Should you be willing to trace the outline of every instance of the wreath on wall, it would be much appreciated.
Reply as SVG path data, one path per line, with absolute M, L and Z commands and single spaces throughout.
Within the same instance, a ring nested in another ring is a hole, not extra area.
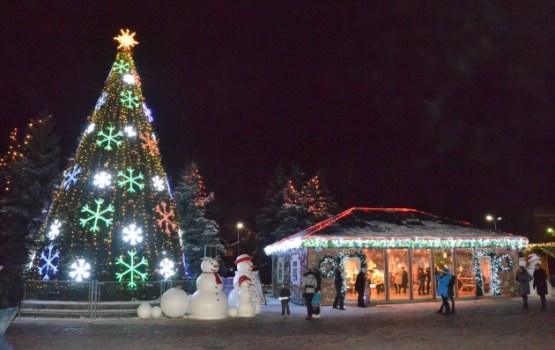
M 328 278 L 334 276 L 336 270 L 338 266 L 337 259 L 330 255 L 326 255 L 323 259 L 320 260 L 319 265 L 319 271 L 322 276 Z
M 359 252 L 356 252 L 352 253 L 339 253 L 337 259 L 338 264 L 342 265 L 344 268 L 344 258 L 359 258 L 360 262 L 360 265 L 361 269 L 367 267 L 367 261 L 366 257 L 363 253 Z M 345 283 L 344 283 L 341 291 L 344 296 L 346 293 L 346 287 Z
M 473 262 L 474 268 L 476 287 L 476 296 L 483 296 L 483 289 L 481 272 L 479 260 L 479 257 L 488 256 L 491 258 L 491 287 L 493 295 L 501 295 L 499 272 L 509 272 L 513 270 L 514 264 L 512 257 L 507 254 L 498 255 L 493 251 L 490 250 L 486 251 L 479 251 L 475 253 Z
M 499 263 L 500 271 L 505 272 L 509 272 L 513 270 L 514 266 L 513 260 L 511 256 L 507 254 L 505 254 L 498 256 L 497 259 Z

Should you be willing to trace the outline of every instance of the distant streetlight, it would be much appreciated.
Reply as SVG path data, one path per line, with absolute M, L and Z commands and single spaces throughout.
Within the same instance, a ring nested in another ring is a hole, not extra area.
M 244 229 L 244 225 L 242 222 L 238 222 L 236 225 L 237 239 L 237 248 L 238 254 L 236 255 L 240 255 L 240 231 Z
M 501 221 L 502 219 L 502 217 L 496 217 L 491 215 L 487 215 L 486 218 L 487 221 L 489 221 L 493 222 L 495 232 L 497 232 L 497 222 Z
M 547 227 L 545 234 L 544 240 L 547 241 L 547 237 L 550 236 L 548 237 L 553 237 L 555 235 L 555 231 L 553 227 Z

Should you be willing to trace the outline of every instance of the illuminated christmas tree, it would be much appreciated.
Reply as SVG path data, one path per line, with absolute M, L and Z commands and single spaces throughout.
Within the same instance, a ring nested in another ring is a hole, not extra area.
M 181 258 L 181 243 L 172 200 L 151 122 L 152 118 L 143 98 L 140 79 L 132 57 L 132 49 L 137 43 L 134 38 L 135 33 L 122 30 L 120 35 L 114 38 L 119 43 L 117 55 L 99 98 L 89 118 L 74 157 L 65 171 L 61 185 L 54 195 L 54 201 L 49 211 L 40 241 L 42 247 L 36 253 L 32 273 L 43 280 L 58 279 L 120 281 L 129 288 L 135 288 L 140 281 L 174 278 L 179 276 L 178 269 L 182 269 Z
M 333 215 L 337 208 L 336 204 L 334 203 L 330 194 L 326 186 L 322 182 L 319 175 L 315 175 L 304 184 L 301 191 L 300 200 L 306 208 L 311 217 L 310 221 L 313 224 L 330 217 Z

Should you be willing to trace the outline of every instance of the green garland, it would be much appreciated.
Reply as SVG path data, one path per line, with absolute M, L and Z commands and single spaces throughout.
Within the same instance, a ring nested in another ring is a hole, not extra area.
M 361 269 L 367 267 L 367 261 L 366 257 L 363 253 L 359 252 L 354 252 L 356 253 L 339 253 L 337 258 L 339 265 L 340 263 L 343 267 L 344 265 L 344 259 L 345 257 L 354 258 L 359 258 L 360 260 L 360 265 Z M 346 293 L 346 289 L 345 282 L 342 287 L 342 294 L 345 295 Z
M 320 260 L 319 264 L 319 268 L 320 274 L 324 277 L 328 278 L 334 276 L 336 270 L 338 266 L 338 264 L 336 260 L 337 259 L 330 255 L 325 255 L 324 258 Z M 332 267 L 329 269 L 325 268 L 329 265 Z
M 513 270 L 514 266 L 513 260 L 511 256 L 507 254 L 503 254 L 498 256 L 494 251 L 488 250 L 489 251 L 477 252 L 475 253 L 473 261 L 475 275 L 476 289 L 476 296 L 483 296 L 483 289 L 480 265 L 479 261 L 479 257 L 484 256 L 489 256 L 491 259 L 491 287 L 493 295 L 501 295 L 500 286 L 499 272 L 508 272 Z M 507 266 L 504 266 L 504 261 L 507 262 Z

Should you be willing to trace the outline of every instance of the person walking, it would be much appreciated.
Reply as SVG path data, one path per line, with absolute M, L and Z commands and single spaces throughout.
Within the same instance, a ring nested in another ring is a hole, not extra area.
M 544 269 L 542 268 L 540 263 L 535 264 L 535 270 L 533 274 L 533 287 L 537 293 L 540 297 L 542 305 L 542 310 L 546 310 L 546 304 L 547 284 L 547 275 Z
M 304 297 L 307 309 L 307 315 L 306 320 L 312 320 L 313 311 L 312 304 L 312 300 L 316 291 L 317 287 L 317 280 L 312 271 L 308 270 L 303 277 L 302 283 L 303 297 Z
M 449 290 L 448 286 L 450 281 L 452 277 L 449 273 L 449 269 L 443 268 L 437 275 L 437 285 L 438 283 L 437 291 L 437 295 L 442 297 L 442 303 L 440 309 L 436 313 L 442 314 L 445 307 L 445 314 L 448 315 L 450 314 L 450 308 L 448 300 L 449 296 Z
M 366 286 L 366 268 L 363 267 L 357 275 L 355 283 L 355 291 L 357 292 L 358 296 L 358 307 L 362 307 L 365 308 L 366 306 L 364 301 L 364 297 Z
M 516 280 L 519 284 L 519 295 L 522 297 L 523 301 L 523 308 L 526 309 L 528 308 L 528 296 L 530 293 L 530 287 L 529 282 L 533 280 L 533 277 L 529 274 L 525 268 L 521 266 L 518 270 L 516 276 Z
M 12 265 L 10 260 L 5 257 L 0 257 L 0 349 L 5 350 L 11 350 L 12 348 L 5 338 L 6 331 L 17 314 L 18 312 L 25 293 L 25 287 L 24 282 L 20 275 Z
M 344 293 L 344 282 L 343 269 L 341 265 L 339 265 L 336 269 L 335 271 L 334 282 L 336 293 L 333 305 L 333 308 L 336 309 L 345 310 L 344 305 L 345 294 Z

